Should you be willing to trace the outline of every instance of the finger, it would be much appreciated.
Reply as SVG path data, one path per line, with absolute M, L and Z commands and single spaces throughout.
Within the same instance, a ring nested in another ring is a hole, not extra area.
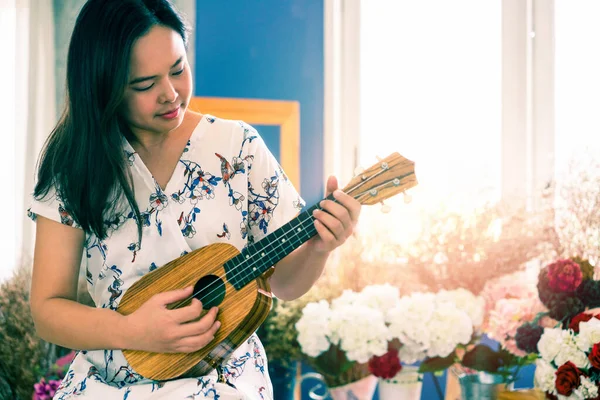
M 203 310 L 202 304 L 197 298 L 193 298 L 191 303 L 187 306 L 171 310 L 170 309 L 171 316 L 174 321 L 178 323 L 183 323 L 191 321 L 197 319 L 201 314 Z
M 177 344 L 175 348 L 175 352 L 187 353 L 191 353 L 197 351 L 201 349 L 207 345 L 214 339 L 214 335 L 210 335 L 207 333 L 202 335 L 193 337 L 187 337 L 183 339 Z
M 220 322 L 216 321 L 209 330 L 199 335 L 191 336 L 186 337 L 179 340 L 177 347 L 183 352 L 191 352 L 196 351 L 204 347 L 213 340 L 220 326 Z
M 210 311 L 199 320 L 194 322 L 187 323 L 180 326 L 178 332 L 177 337 L 183 338 L 186 337 L 197 336 L 204 333 L 208 331 L 213 327 L 216 322 L 220 325 L 220 321 L 215 321 L 219 310 L 214 306 Z
M 329 200 L 325 200 L 320 203 L 321 208 L 329 214 L 333 216 L 342 223 L 344 229 L 348 229 L 354 226 L 350 214 L 349 210 L 343 205 Z M 325 220 L 321 222 L 323 222 L 329 227 Z
M 347 194 L 340 190 L 336 190 L 333 194 L 336 200 L 347 209 L 350 215 L 352 221 L 356 222 L 360 214 L 361 207 L 361 203 L 355 199 L 350 195 Z
M 320 238 L 325 242 L 335 242 L 336 239 L 333 233 L 329 231 L 325 225 L 318 220 L 314 220 L 314 225 Z
M 328 196 L 335 191 L 338 187 L 338 182 L 336 177 L 332 175 L 333 176 L 329 176 L 327 181 L 326 188 L 326 197 Z
M 175 290 L 160 293 L 154 296 L 154 297 L 161 305 L 165 306 L 169 304 L 189 298 L 193 293 L 193 286 L 192 286 L 181 289 Z
M 314 210 L 313 214 L 317 221 L 324 225 L 330 233 L 332 233 L 335 239 L 342 240 L 345 234 L 345 228 L 342 222 L 335 217 L 328 213 L 324 211 L 318 210 Z

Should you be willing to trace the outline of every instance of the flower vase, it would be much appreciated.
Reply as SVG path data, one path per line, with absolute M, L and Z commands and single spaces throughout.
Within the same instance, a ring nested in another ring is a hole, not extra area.
M 377 384 L 377 378 L 371 374 L 369 376 L 342 386 L 334 387 L 328 389 L 330 397 L 334 400 L 372 400 Z
M 512 390 L 514 386 L 513 383 L 507 385 L 503 376 L 481 372 L 474 374 L 467 374 L 459 377 L 459 381 L 461 389 L 461 399 L 464 400 L 478 399 L 483 400 L 497 400 L 500 392 L 507 390 Z
M 400 399 L 405 400 L 420 400 L 422 389 L 422 375 L 418 371 L 418 367 L 412 366 L 404 366 L 393 378 L 387 379 L 379 378 L 379 400 L 396 400 Z

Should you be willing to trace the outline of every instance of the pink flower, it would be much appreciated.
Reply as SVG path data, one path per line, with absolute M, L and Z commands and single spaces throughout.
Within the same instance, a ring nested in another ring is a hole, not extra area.
M 51 380 L 48 382 L 45 381 L 45 378 L 42 378 L 39 383 L 34 384 L 34 393 L 32 399 L 35 400 L 52 400 L 53 397 L 61 382 L 57 380 Z
M 488 331 L 489 319 L 492 311 L 496 306 L 499 300 L 504 299 L 519 299 L 521 298 L 534 299 L 538 297 L 536 285 L 527 275 L 526 271 L 517 271 L 517 272 L 505 275 L 486 283 L 481 295 L 486 300 L 485 319 L 482 329 Z
M 55 364 L 59 367 L 63 367 L 71 364 L 73 360 L 75 357 L 76 353 L 75 351 L 71 351 L 71 352 L 62 357 L 57 359 Z
M 547 271 L 549 282 L 549 286 L 554 290 L 561 292 L 574 292 L 581 283 L 583 278 L 581 267 L 574 261 L 567 259 L 563 259 L 550 264 L 547 267 Z
M 515 341 L 515 337 L 517 329 L 526 322 L 532 322 L 538 313 L 546 310 L 537 296 L 530 296 L 526 298 L 517 299 L 515 298 L 498 300 L 495 307 L 491 310 L 489 321 L 486 331 L 489 337 L 499 342 L 501 346 L 516 356 L 522 357 L 527 354 L 518 348 Z

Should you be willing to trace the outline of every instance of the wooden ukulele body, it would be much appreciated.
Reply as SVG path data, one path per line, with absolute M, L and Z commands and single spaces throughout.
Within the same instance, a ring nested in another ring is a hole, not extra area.
M 203 376 L 226 360 L 230 354 L 254 333 L 266 318 L 270 310 L 272 301 L 270 289 L 267 280 L 261 277 L 253 281 L 239 290 L 235 289 L 225 278 L 226 273 L 223 264 L 240 253 L 235 247 L 224 243 L 217 243 L 203 247 L 176 259 L 156 270 L 144 276 L 130 287 L 124 295 L 118 307 L 117 311 L 124 315 L 132 313 L 153 296 L 162 292 L 180 289 L 194 285 L 196 293 L 201 286 L 210 285 L 208 290 L 212 291 L 219 287 L 218 292 L 225 296 L 207 304 L 203 304 L 204 310 L 202 316 L 213 306 L 219 306 L 218 320 L 222 323 L 213 341 L 199 351 L 192 353 L 154 353 L 124 349 L 123 354 L 135 372 L 147 378 L 157 380 L 165 380 L 181 377 Z M 191 298 L 182 305 L 190 304 Z

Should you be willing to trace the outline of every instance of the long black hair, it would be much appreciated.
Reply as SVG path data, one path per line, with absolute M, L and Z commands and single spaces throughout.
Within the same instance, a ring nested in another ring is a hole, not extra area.
M 97 236 L 101 240 L 107 237 L 108 225 L 103 221 L 117 216 L 125 198 L 137 219 L 139 240 L 141 240 L 141 216 L 135 200 L 132 181 L 125 154 L 121 149 L 123 137 L 129 137 L 131 132 L 119 113 L 129 76 L 129 63 L 132 47 L 137 39 L 146 34 L 154 26 L 159 25 L 171 28 L 181 36 L 187 49 L 188 26 L 168 0 L 88 0 L 79 13 L 71 38 L 68 52 L 66 90 L 66 104 L 62 116 L 46 142 L 40 157 L 37 182 L 34 191 L 34 196 L 37 200 L 44 198 L 54 189 L 65 209 L 82 229 Z

